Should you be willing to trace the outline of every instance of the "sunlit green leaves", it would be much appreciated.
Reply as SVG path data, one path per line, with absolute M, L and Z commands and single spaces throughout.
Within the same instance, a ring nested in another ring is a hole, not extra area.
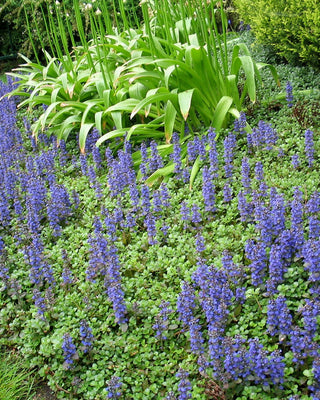
M 134 29 L 124 22 L 124 30 L 116 29 L 110 30 L 109 22 L 104 24 L 90 11 L 88 16 L 93 36 L 91 42 L 85 39 L 79 5 L 75 4 L 75 8 L 81 43 L 72 53 L 56 58 L 46 52 L 47 66 L 42 66 L 25 58 L 26 63 L 18 69 L 19 86 L 13 93 L 28 96 L 20 105 L 33 109 L 45 105 L 49 106 L 33 127 L 33 134 L 46 130 L 48 134 L 54 134 L 59 138 L 67 138 L 70 133 L 79 133 L 79 147 L 84 152 L 86 139 L 93 128 L 97 128 L 101 135 L 98 146 L 108 140 L 111 146 L 118 148 L 113 139 L 125 135 L 136 145 L 147 139 L 157 139 L 159 145 L 170 142 L 174 131 L 181 133 L 187 127 L 192 132 L 197 131 L 203 126 L 213 126 L 219 138 L 219 130 L 226 127 L 233 119 L 238 117 L 246 97 L 255 103 L 257 96 L 257 82 L 261 79 L 259 70 L 269 68 L 275 80 L 279 79 L 275 70 L 270 64 L 255 63 L 247 46 L 234 39 L 228 40 L 226 14 L 216 1 L 203 5 L 194 4 L 186 6 L 180 1 L 174 4 L 169 0 L 151 3 L 142 4 L 145 27 Z M 150 17 L 149 12 L 154 6 L 156 11 L 154 18 Z M 216 21 L 217 15 L 221 24 L 219 29 Z

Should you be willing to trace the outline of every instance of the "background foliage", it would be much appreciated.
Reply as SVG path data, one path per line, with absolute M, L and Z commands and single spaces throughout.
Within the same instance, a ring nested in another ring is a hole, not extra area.
M 9 38 L 7 33 L 4 28 L 10 27 L 14 50 L 23 54 L 33 59 L 35 51 L 43 59 L 42 49 L 50 49 L 47 30 L 49 13 L 56 9 L 56 0 L 4 0 L 4 4 L 0 5 L 0 21 L 3 21 L 1 30 L 4 31 L 6 40 L 0 39 L 0 49 L 5 55 L 8 50 Z M 102 4 L 105 5 L 112 20 L 121 26 L 121 19 L 118 14 L 119 10 L 119 5 L 118 0 L 96 0 L 93 4 L 94 10 L 103 9 Z M 61 7 L 64 13 L 68 13 L 68 20 L 71 25 L 77 41 L 80 42 L 80 38 L 76 35 L 76 21 L 73 0 L 61 0 Z M 138 21 L 134 19 L 139 17 L 138 4 L 138 0 L 127 0 L 123 6 L 128 19 L 133 24 Z M 90 39 L 91 35 L 90 26 L 88 19 L 85 14 L 86 1 L 78 0 L 79 5 L 83 13 L 83 24 L 86 37 Z M 31 33 L 32 41 L 29 39 Z
M 240 15 L 240 18 L 250 25 L 257 38 L 260 42 L 273 47 L 276 52 L 290 62 L 301 62 L 315 67 L 319 67 L 320 53 L 320 5 L 317 0 L 303 0 L 299 1 L 291 0 L 269 0 L 234 0 L 234 3 Z

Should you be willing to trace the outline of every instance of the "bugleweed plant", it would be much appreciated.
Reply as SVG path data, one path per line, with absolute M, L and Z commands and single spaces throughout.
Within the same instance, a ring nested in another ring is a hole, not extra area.
M 102 400 L 107 398 L 133 400 L 167 399 L 270 400 L 317 400 L 320 392 L 319 333 L 319 250 L 320 246 L 319 141 L 318 130 L 301 128 L 291 112 L 297 101 L 289 97 L 291 107 L 281 107 L 276 114 L 277 132 L 268 122 L 260 121 L 253 125 L 251 133 L 245 130 L 245 115 L 241 114 L 232 131 L 226 132 L 224 140 L 218 140 L 214 129 L 207 130 L 190 140 L 184 155 L 177 133 L 172 136 L 174 175 L 169 182 L 159 181 L 150 189 L 145 180 L 164 163 L 155 142 L 142 143 L 140 169 L 133 169 L 135 150 L 126 140 L 116 154 L 107 146 L 103 152 L 94 145 L 99 132 L 88 137 L 85 154 L 78 155 L 71 140 L 57 147 L 56 138 L 39 135 L 37 144 L 31 135 L 28 121 L 16 112 L 16 104 L 5 97 L 1 100 L 0 145 L 0 344 L 19 349 L 30 366 L 36 366 L 60 399 Z M 203 173 L 196 176 L 191 192 L 188 183 L 194 159 L 198 159 Z M 1 96 L 13 88 L 9 80 L 9 87 L 0 85 Z
M 142 29 L 132 29 L 121 7 L 120 11 L 125 29 L 121 34 L 117 27 L 113 27 L 105 11 L 87 9 L 93 38 L 90 42 L 86 40 L 78 2 L 74 3 L 77 24 L 82 46 L 75 47 L 72 55 L 68 53 L 69 36 L 74 44 L 70 28 L 64 26 L 65 18 L 61 17 L 60 9 L 56 11 L 59 30 L 55 31 L 54 17 L 50 16 L 48 33 L 53 36 L 51 49 L 58 54 L 54 59 L 46 52 L 48 63 L 45 67 L 26 59 L 27 63 L 17 70 L 18 87 L 12 94 L 28 97 L 19 106 L 29 105 L 30 110 L 43 104 L 49 107 L 33 126 L 33 134 L 37 135 L 40 130 L 57 135 L 59 139 L 66 139 L 71 132 L 79 133 L 80 150 L 84 152 L 87 136 L 96 127 L 102 136 L 98 142 L 113 141 L 115 148 L 124 135 L 134 146 L 147 139 L 157 139 L 163 146 L 159 151 L 172 152 L 172 135 L 174 131 L 184 134 L 187 129 L 192 139 L 194 130 L 198 130 L 202 124 L 212 126 L 218 131 L 229 124 L 230 117 L 237 119 L 247 97 L 255 103 L 257 94 L 256 84 L 260 77 L 260 68 L 268 67 L 277 81 L 277 73 L 271 65 L 254 62 L 246 45 L 237 39 L 227 41 L 227 20 L 223 9 L 215 1 L 201 5 L 195 2 L 186 7 L 183 1 L 175 3 L 168 0 L 162 2 L 142 3 L 144 22 Z M 220 13 L 220 34 L 215 17 L 216 13 Z M 57 31 L 61 37 L 61 48 L 59 39 Z M 141 157 L 136 156 L 137 164 Z M 161 173 L 167 174 L 170 168 Z M 183 144 L 186 151 L 186 140 Z

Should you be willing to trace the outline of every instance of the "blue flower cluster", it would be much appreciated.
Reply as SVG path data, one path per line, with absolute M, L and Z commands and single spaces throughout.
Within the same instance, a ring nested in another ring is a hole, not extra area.
M 179 379 L 178 390 L 179 394 L 178 396 L 178 400 L 185 400 L 190 399 L 192 398 L 191 391 L 192 387 L 190 382 L 188 378 L 189 373 L 181 368 L 180 368 L 176 375 Z
M 116 376 L 114 376 L 108 381 L 106 390 L 107 392 L 107 398 L 110 399 L 117 399 L 121 397 L 122 393 L 121 394 L 121 389 L 122 385 L 121 378 Z
M 73 339 L 69 333 L 65 333 L 63 336 L 63 340 L 62 347 L 63 352 L 65 361 L 65 365 L 66 369 L 70 369 L 74 363 L 74 361 L 78 359 L 78 355 L 75 344 L 73 343 Z
M 194 249 L 194 269 L 190 272 L 191 282 L 183 281 L 176 307 L 182 328 L 190 342 L 191 356 L 198 360 L 199 370 L 202 374 L 211 374 L 215 380 L 224 383 L 240 381 L 249 385 L 253 383 L 267 387 L 273 384 L 281 389 L 284 382 L 286 363 L 284 353 L 288 353 L 300 371 L 307 365 L 312 369 L 313 381 L 306 384 L 315 399 L 320 395 L 319 339 L 320 289 L 320 192 L 303 193 L 301 188 L 293 188 L 293 197 L 287 202 L 278 189 L 268 186 L 262 161 L 253 164 L 248 155 L 255 151 L 272 151 L 278 139 L 276 131 L 262 120 L 249 134 L 245 113 L 241 113 L 234 130 L 227 135 L 223 143 L 223 165 L 219 167 L 215 130 L 209 129 L 207 135 L 195 136 L 182 152 L 183 138 L 176 133 L 172 137 L 172 159 L 179 188 L 190 174 L 191 164 L 197 160 L 202 167 L 202 178 L 195 183 L 202 185 L 197 200 L 181 199 L 180 216 L 175 216 L 177 226 L 170 228 L 165 224 L 166 216 L 171 206 L 169 189 L 164 182 L 152 191 L 145 181 L 149 175 L 164 165 L 155 142 L 140 144 L 141 161 L 140 171 L 134 170 L 131 145 L 124 137 L 124 148 L 114 155 L 108 147 L 103 157 L 94 144 L 99 134 L 95 130 L 87 141 L 86 153 L 73 163 L 82 173 L 96 193 L 96 202 L 99 212 L 94 221 L 88 241 L 88 259 L 86 265 L 86 277 L 88 286 L 98 290 L 101 285 L 111 304 L 117 324 L 131 322 L 130 308 L 126 303 L 122 260 L 119 252 L 126 235 L 137 230 L 145 242 L 146 248 L 170 242 L 169 229 L 182 229 L 181 221 L 192 238 L 190 242 Z M 50 314 L 50 307 L 55 299 L 56 282 L 60 282 L 68 296 L 79 278 L 65 252 L 62 257 L 63 265 L 60 273 L 51 269 L 44 246 L 44 223 L 48 223 L 54 241 L 64 234 L 65 226 L 82 201 L 75 191 L 71 197 L 55 173 L 55 163 L 64 167 L 70 158 L 65 144 L 45 140 L 45 151 L 34 141 L 30 143 L 33 149 L 32 157 L 23 153 L 21 133 L 15 127 L 15 107 L 5 99 L 0 105 L 4 119 L 1 123 L 0 158 L 0 231 L 19 226 L 15 238 L 24 253 L 34 304 L 41 319 Z M 234 204 L 237 197 L 240 221 L 253 235 L 246 242 L 241 261 L 237 261 L 230 248 L 224 250 L 217 265 L 211 265 L 206 258 L 209 244 L 204 222 L 214 223 L 222 209 L 226 210 Z M 251 284 L 257 292 L 263 292 L 265 302 L 260 311 L 264 318 L 265 334 L 271 337 L 272 347 L 268 347 L 261 338 L 231 333 L 227 330 L 239 309 L 247 307 L 248 295 L 247 289 Z M 83 353 L 89 353 L 93 346 L 94 336 L 88 321 L 82 318 L 79 329 L 78 344 L 67 332 L 63 337 L 62 347 L 66 368 L 71 368 L 78 356 L 77 346 L 81 341 Z M 296 310 L 289 297 L 281 292 L 281 286 L 297 261 L 301 264 L 309 292 Z M 0 278 L 7 293 L 19 284 L 10 277 L 14 269 L 6 259 L 4 241 L 0 237 Z M 162 301 L 153 328 L 163 347 L 171 310 L 168 302 Z M 187 371 L 179 369 L 178 400 L 191 399 L 191 385 Z M 310 169 L 315 165 L 315 136 L 308 129 L 305 133 L 305 158 Z M 107 383 L 108 398 L 120 398 L 122 380 L 115 376 Z M 236 171 L 235 153 L 238 143 L 244 140 L 247 131 L 247 154 L 242 154 L 241 171 Z M 100 179 L 103 165 L 107 166 L 107 186 L 103 189 Z M 109 209 L 111 197 L 115 207 Z M 176 398 L 173 393 L 166 398 Z
M 167 330 L 168 320 L 168 315 L 174 311 L 167 307 L 171 306 L 170 305 L 170 303 L 165 301 L 162 301 L 159 307 L 160 311 L 158 315 L 157 315 L 155 319 L 156 321 L 152 328 L 156 330 L 156 337 L 160 339 L 161 340 L 166 340 L 167 338 L 163 333 Z
M 286 86 L 286 98 L 287 104 L 289 108 L 293 107 L 293 99 L 294 101 L 293 94 L 293 90 L 292 85 L 290 81 L 287 81 Z
M 80 323 L 80 334 L 81 342 L 84 348 L 84 353 L 87 353 L 90 349 L 92 347 L 93 343 L 94 336 L 93 335 L 92 330 L 86 320 L 81 320 Z

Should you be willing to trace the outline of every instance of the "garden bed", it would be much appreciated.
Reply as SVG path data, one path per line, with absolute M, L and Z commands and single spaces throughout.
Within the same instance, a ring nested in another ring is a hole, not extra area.
M 76 136 L 66 142 L 40 133 L 37 142 L 30 136 L 30 124 L 24 112 L 16 113 L 16 99 L 2 99 L 0 129 L 0 211 L 0 285 L 0 345 L 18 348 L 29 366 L 38 368 L 38 376 L 46 380 L 59 399 L 101 400 L 106 398 L 141 399 L 176 399 L 253 400 L 318 399 L 320 387 L 319 326 L 319 215 L 320 211 L 319 174 L 319 122 L 301 111 L 301 101 L 319 102 L 319 93 L 315 89 L 320 75 L 310 69 L 279 65 L 277 69 L 283 86 L 278 89 L 270 73 L 263 75 L 264 87 L 259 89 L 259 100 L 229 128 L 220 130 L 218 138 L 214 129 L 203 126 L 189 141 L 186 154 L 181 153 L 185 135 L 172 134 L 172 156 L 160 156 L 155 142 L 149 141 L 140 145 L 142 162 L 138 168 L 132 156 L 137 150 L 123 137 L 117 141 L 120 151 L 112 153 L 107 143 L 96 149 L 97 131 L 88 136 L 84 153 L 80 154 Z M 172 159 L 174 166 L 171 176 L 152 180 L 152 187 L 146 183 L 149 176 Z M 1 84 L 1 96 L 13 88 Z M 30 118 L 45 111 L 40 106 Z M 199 168 L 190 183 L 196 161 Z

